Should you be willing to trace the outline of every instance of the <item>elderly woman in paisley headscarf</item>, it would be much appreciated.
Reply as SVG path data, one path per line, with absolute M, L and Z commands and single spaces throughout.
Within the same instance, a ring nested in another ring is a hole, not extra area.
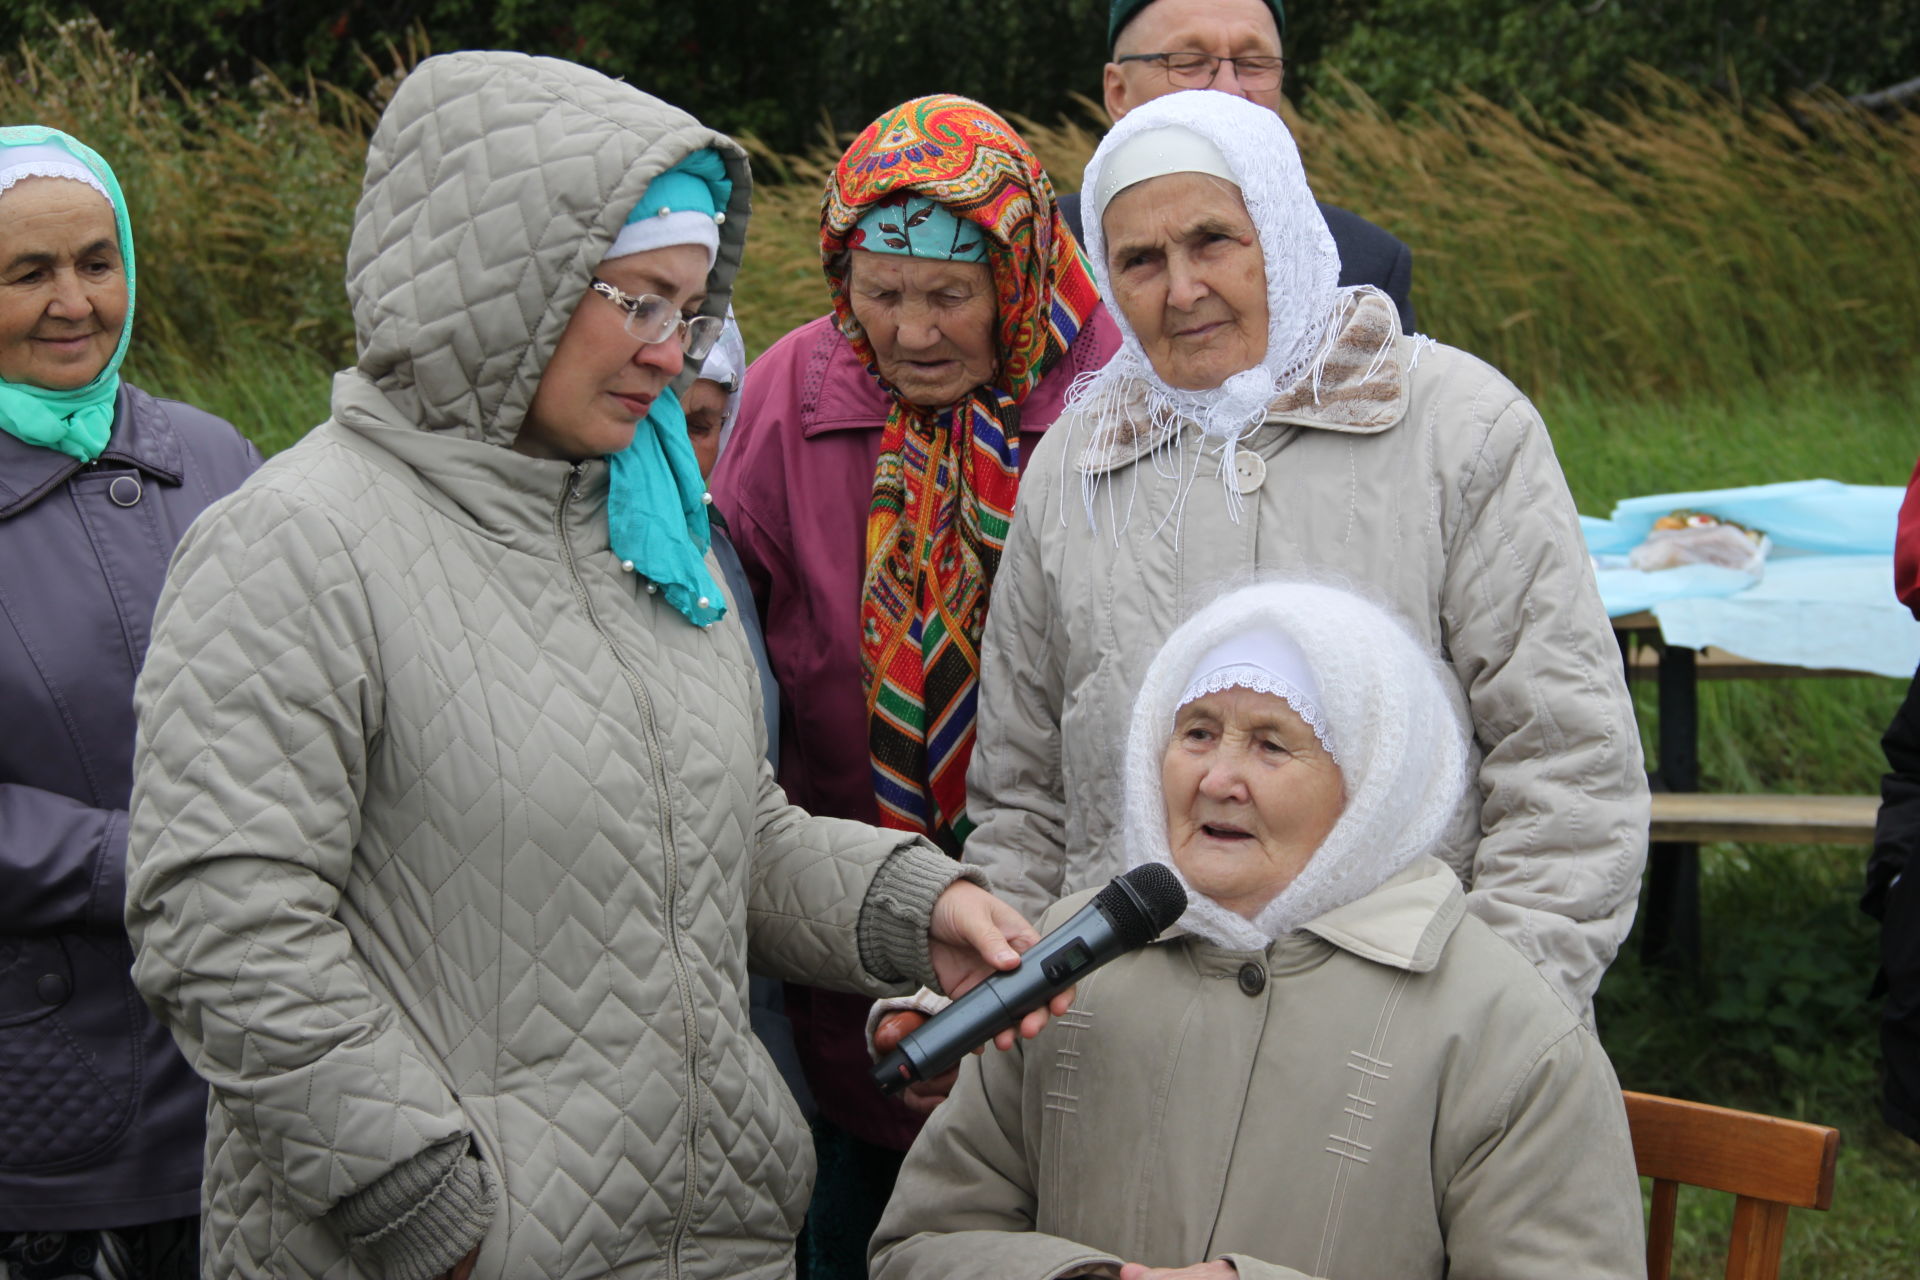
M 972 745 L 980 639 L 1003 542 L 1033 443 L 1060 412 L 1075 376 L 1100 367 L 1118 344 L 1078 245 L 1058 215 L 1052 184 L 1031 151 L 1000 116 L 965 98 L 940 94 L 903 103 L 863 129 L 836 166 L 822 202 L 821 249 L 832 312 L 784 336 L 749 369 L 735 435 L 715 474 L 714 492 L 751 581 L 783 699 L 781 780 L 792 800 L 813 812 L 925 832 L 956 854 L 966 835 L 964 776 Z M 877 1185 L 867 1199 L 883 1199 L 893 1166 L 918 1127 L 915 1115 L 871 1089 L 861 1031 L 867 1005 L 794 990 L 791 1003 L 804 1057 L 829 1130 L 852 1134 L 852 1146 L 823 1152 L 823 1197 L 833 1200 L 832 1171 L 849 1161 L 872 1170 Z M 811 1225 L 815 1251 L 840 1238 L 847 1267 L 858 1269 L 871 1216 Z
M 1338 260 L 1285 125 L 1271 112 L 1225 93 L 1170 94 L 1130 112 L 1102 142 L 1087 171 L 1089 256 L 1126 340 L 1042 444 L 1006 546 L 984 646 L 980 738 L 969 780 L 976 829 L 966 852 L 1028 914 L 1119 872 L 1117 753 L 1133 693 L 1161 640 L 1223 586 L 1254 572 L 1308 571 L 1338 575 L 1384 595 L 1452 668 L 1455 711 L 1472 736 L 1476 786 L 1463 793 L 1441 853 L 1468 886 L 1467 906 L 1530 958 L 1573 1008 L 1582 1012 L 1630 925 L 1645 852 L 1649 798 L 1631 708 L 1565 481 L 1535 407 L 1499 372 L 1469 354 L 1400 332 L 1392 303 L 1373 287 L 1338 288 Z

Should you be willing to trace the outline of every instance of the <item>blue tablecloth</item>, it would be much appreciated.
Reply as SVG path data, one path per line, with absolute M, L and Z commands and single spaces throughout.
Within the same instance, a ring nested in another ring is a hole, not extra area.
M 1612 617 L 1651 609 L 1667 642 L 1695 648 L 1712 646 L 1762 663 L 1869 672 L 1907 678 L 1920 666 L 1920 625 L 1893 593 L 1892 553 L 1902 488 L 1847 485 L 1825 479 L 1740 488 L 1647 496 L 1619 502 L 1609 520 L 1581 517 L 1604 603 Z M 1733 570 L 1701 565 L 1645 573 L 1626 567 L 1625 554 L 1646 537 L 1656 519 L 1679 507 L 1702 511 L 1766 532 L 1775 546 L 1760 580 Z

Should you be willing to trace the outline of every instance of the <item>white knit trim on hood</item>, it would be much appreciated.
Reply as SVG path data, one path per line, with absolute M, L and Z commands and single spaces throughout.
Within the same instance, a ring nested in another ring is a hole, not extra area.
M 1444 685 L 1448 677 L 1401 620 L 1380 606 L 1333 586 L 1294 581 L 1261 583 L 1230 592 L 1192 617 L 1171 635 L 1150 666 L 1134 707 L 1123 766 L 1128 867 L 1156 861 L 1180 874 L 1168 845 L 1162 766 L 1176 707 L 1203 657 L 1234 637 L 1261 632 L 1285 636 L 1305 655 L 1333 738 L 1340 743 L 1345 802 L 1341 817 L 1297 877 L 1251 921 L 1192 890 L 1181 926 L 1212 943 L 1238 950 L 1260 949 L 1333 909 L 1361 898 L 1431 849 L 1446 833 L 1467 778 L 1467 740 Z

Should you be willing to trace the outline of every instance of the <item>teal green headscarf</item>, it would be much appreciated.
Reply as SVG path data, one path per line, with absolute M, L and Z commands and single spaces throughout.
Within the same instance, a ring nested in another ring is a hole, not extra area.
M 135 292 L 135 263 L 129 216 L 124 195 L 110 166 L 91 148 L 59 130 L 40 126 L 0 126 L 0 176 L 10 167 L 10 153 L 14 148 L 54 146 L 71 155 L 104 186 L 113 205 L 128 293 L 128 306 L 117 345 L 105 368 L 83 387 L 63 392 L 0 379 L 0 428 L 30 444 L 54 449 L 88 463 L 99 457 L 110 438 L 120 381 L 119 372 L 131 338 Z
M 916 192 L 890 196 L 879 201 L 859 220 L 847 246 L 873 252 L 926 259 L 988 263 L 987 238 L 974 223 L 961 220 L 935 200 Z
M 632 445 L 611 457 L 608 505 L 610 540 L 614 553 L 663 593 L 668 604 L 697 626 L 706 627 L 726 616 L 725 596 L 707 569 L 705 557 L 711 538 L 707 492 L 688 433 L 684 411 L 676 393 L 669 387 L 656 399 L 649 414 L 638 425 Z
M 669 387 L 655 401 L 628 448 L 610 458 L 608 513 L 610 541 L 614 554 L 662 592 L 669 604 L 696 626 L 709 626 L 726 615 L 725 595 L 707 569 L 705 557 L 711 539 L 706 486 L 700 474 L 678 396 Z M 717 248 L 716 226 L 732 194 L 721 157 L 709 148 L 693 154 L 652 181 L 606 256 L 614 258 L 665 246 L 692 243 Z

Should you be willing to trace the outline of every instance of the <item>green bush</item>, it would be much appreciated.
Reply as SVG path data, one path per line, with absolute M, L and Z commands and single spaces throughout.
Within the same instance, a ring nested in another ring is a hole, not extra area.
M 1339 70 L 1390 111 L 1436 102 L 1463 87 L 1513 108 L 1529 103 L 1565 123 L 1575 110 L 1600 110 L 1637 89 L 1633 65 L 1650 66 L 1690 86 L 1761 99 L 1777 99 L 1822 90 L 1854 95 L 1905 81 L 1920 64 L 1920 0 L 1583 0 L 1463 3 L 1459 0 L 1373 0 L 1341 6 L 1343 22 L 1330 32 L 1315 61 Z
M 850 130 L 907 96 L 937 90 L 969 94 L 1007 111 L 1049 119 L 1069 109 L 1074 93 L 1097 93 L 1104 56 L 1108 0 L 976 0 L 958 5 L 909 0 L 732 0 L 725 4 L 635 3 L 631 0 L 392 0 L 379 6 L 324 0 L 30 0 L 0 10 L 0 48 L 40 32 L 49 19 L 93 15 L 185 81 L 216 73 L 245 80 L 259 62 L 290 81 L 313 76 L 365 89 L 367 54 L 384 67 L 389 47 L 508 48 L 567 57 L 627 78 L 730 132 L 754 132 L 785 151 L 805 146 L 825 121 Z M 1391 111 L 1434 104 L 1464 89 L 1512 108 L 1532 102 L 1562 124 L 1577 110 L 1612 111 L 1615 97 L 1633 89 L 1629 65 L 1647 64 L 1690 86 L 1767 99 L 1824 89 L 1856 94 L 1904 80 L 1920 65 L 1920 0 L 1349 0 L 1308 0 L 1293 5 L 1287 40 L 1289 90 L 1301 101 L 1341 74 Z

